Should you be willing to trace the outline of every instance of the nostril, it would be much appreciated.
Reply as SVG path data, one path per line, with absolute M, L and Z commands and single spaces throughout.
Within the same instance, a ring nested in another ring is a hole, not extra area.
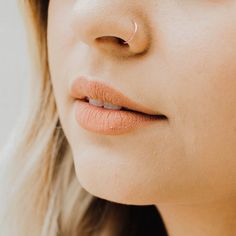
M 96 38 L 96 41 L 99 42 L 108 42 L 108 43 L 110 42 L 124 46 L 128 47 L 127 46 L 129 45 L 123 43 L 127 42 L 121 38 L 113 36 L 104 36 L 102 37 Z

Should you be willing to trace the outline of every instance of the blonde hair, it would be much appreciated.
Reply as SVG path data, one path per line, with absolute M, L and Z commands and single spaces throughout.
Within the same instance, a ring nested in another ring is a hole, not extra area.
M 53 92 L 48 64 L 46 35 L 47 21 L 47 13 L 49 0 L 27 0 L 19 2 L 29 31 L 28 35 L 31 55 L 33 59 L 32 68 L 33 75 L 28 94 L 28 98 L 24 111 L 1 154 L 0 165 L 0 192 L 1 196 L 0 209 L 0 236 L 74 236 L 99 235 L 103 236 L 128 235 L 149 235 L 153 234 L 157 235 L 167 235 L 160 214 L 153 205 L 143 206 L 124 205 L 95 197 L 88 193 L 79 183 L 76 177 L 71 150 L 63 131 L 60 127 L 60 123 Z

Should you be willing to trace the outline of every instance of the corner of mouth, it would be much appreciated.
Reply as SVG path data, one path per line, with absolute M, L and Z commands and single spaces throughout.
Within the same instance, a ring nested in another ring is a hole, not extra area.
M 165 115 L 161 114 L 149 114 L 134 110 L 132 110 L 126 107 L 122 107 L 121 111 L 122 110 L 128 111 L 143 115 L 148 116 L 152 118 L 162 120 L 166 120 L 168 119 Z

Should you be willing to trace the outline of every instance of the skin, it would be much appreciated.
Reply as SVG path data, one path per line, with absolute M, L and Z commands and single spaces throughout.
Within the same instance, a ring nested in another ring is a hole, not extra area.
M 48 39 L 49 64 L 55 97 L 62 126 L 71 148 L 77 176 L 82 186 L 90 193 L 101 198 L 125 204 L 144 205 L 154 204 L 159 209 L 171 236 L 215 236 L 222 235 L 227 236 L 236 235 L 236 58 L 236 0 L 210 1 L 150 0 L 146 1 L 122 0 L 79 1 L 75 0 L 51 0 L 49 8 Z M 69 84 L 79 75 L 86 75 L 109 84 L 135 101 L 167 116 L 168 120 L 164 123 L 157 123 L 140 128 L 124 135 L 116 136 L 103 135 L 85 130 L 77 124 L 74 118 L 74 101 L 69 92 Z M 139 26 L 138 33 L 125 49 L 113 41 L 104 41 L 99 44 L 94 43 L 96 38 L 108 35 L 128 39 L 132 31 L 132 24 L 128 19 L 135 19 Z M 145 48 L 150 48 L 141 56 L 137 52 L 143 52 Z

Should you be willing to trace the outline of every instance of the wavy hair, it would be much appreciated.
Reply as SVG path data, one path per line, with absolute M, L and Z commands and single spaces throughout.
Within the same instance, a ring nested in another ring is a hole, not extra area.
M 166 236 L 167 232 L 159 212 L 154 205 L 139 206 L 120 204 L 93 196 L 84 189 L 77 180 L 71 149 L 61 127 L 51 83 L 47 52 L 47 19 L 49 0 L 20 0 L 19 5 L 27 27 L 30 56 L 32 60 L 32 74 L 29 89 L 27 94 L 28 98 L 21 116 L 1 154 L 0 161 L 0 192 L 1 196 L 0 207 L 0 236 L 101 236 L 124 236 L 153 235 Z

